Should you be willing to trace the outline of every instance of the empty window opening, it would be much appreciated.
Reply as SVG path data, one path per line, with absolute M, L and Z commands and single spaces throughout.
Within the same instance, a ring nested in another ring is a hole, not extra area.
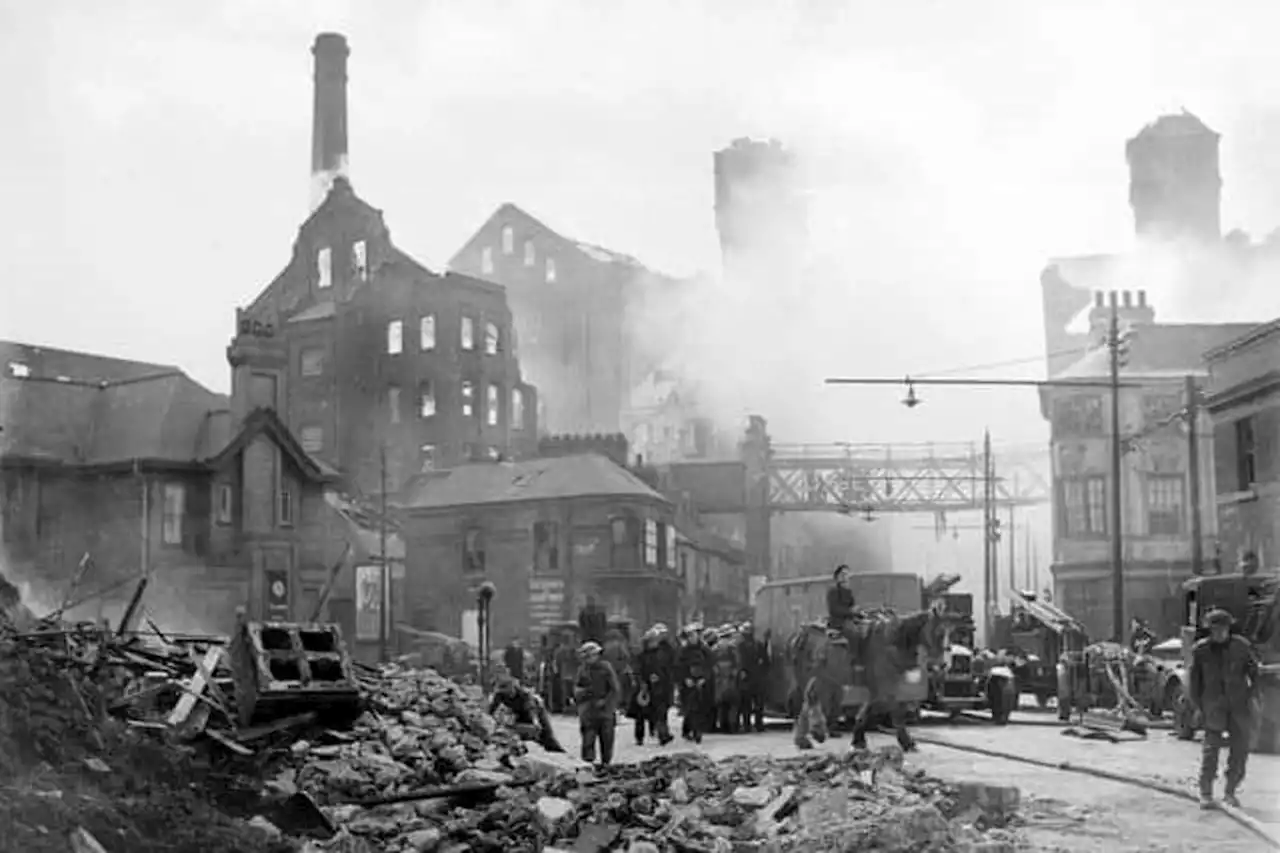
M 481 530 L 471 529 L 466 532 L 464 539 L 463 568 L 464 572 L 472 573 L 483 572 L 485 567 L 485 545 Z
M 366 243 L 363 239 L 353 243 L 351 259 L 353 275 L 357 281 L 366 281 L 368 277 L 367 252 Z
M 388 414 L 390 423 L 395 424 L 400 423 L 401 417 L 401 409 L 400 388 L 396 386 L 390 386 L 387 391 L 387 402 Z
M 420 447 L 421 471 L 424 472 L 434 471 L 435 467 L 436 446 L 431 444 L 425 444 Z
M 340 660 L 333 658 L 310 658 L 308 663 L 311 679 L 318 682 L 339 682 L 344 680 L 345 676 Z
M 461 406 L 463 416 L 470 417 L 474 415 L 474 384 L 470 381 L 463 381 L 461 384 Z
M 300 443 L 303 450 L 309 453 L 315 453 L 321 451 L 324 443 L 323 436 L 323 428 L 319 426 L 304 426 L 300 431 Z
M 504 255 L 511 255 L 514 249 L 514 231 L 512 226 L 507 225 L 502 230 L 502 250 Z
M 490 322 L 485 323 L 485 335 L 484 346 L 486 355 L 495 355 L 499 352 L 500 338 L 499 329 L 496 323 Z
M 1252 416 L 1247 416 L 1235 422 L 1236 445 L 1237 491 L 1248 491 L 1256 481 L 1256 461 L 1254 424 Z
M 486 398 L 486 423 L 490 426 L 498 426 L 500 419 L 500 388 L 495 384 L 489 384 L 487 387 Z
M 185 510 L 185 487 L 181 484 L 170 483 L 164 486 L 163 499 L 163 510 L 162 533 L 164 544 L 176 545 L 182 543 L 184 514 Z
M 559 525 L 555 522 L 545 521 L 534 523 L 534 570 L 540 572 L 559 571 Z
M 434 314 L 429 314 L 420 318 L 420 349 L 423 351 L 429 351 L 434 349 L 436 345 L 436 318 Z
M 312 347 L 302 350 L 300 358 L 300 371 L 302 376 L 318 376 L 324 373 L 325 350 L 320 347 Z
M 461 318 L 460 331 L 460 342 L 462 350 L 473 350 L 475 346 L 474 331 L 474 320 L 470 317 L 464 316 Z
M 423 418 L 428 418 L 436 415 L 436 402 L 434 390 L 431 382 L 425 381 L 419 385 L 419 397 L 418 404 L 419 416 Z
M 556 281 L 557 275 L 555 260 L 552 258 L 546 258 L 545 275 L 545 281 L 551 283 Z
M 332 283 L 331 249 L 328 247 L 323 247 L 317 251 L 317 287 L 322 289 L 330 287 Z
M 263 651 L 292 651 L 292 639 L 289 631 L 285 629 L 265 627 L 261 631 L 260 638 Z
M 483 274 L 491 274 L 494 268 L 492 247 L 486 247 L 482 250 L 481 257 L 481 269 Z
M 300 681 L 302 676 L 300 663 L 295 657 L 271 657 L 269 667 L 272 680 L 282 682 L 295 682 Z
M 387 330 L 387 353 L 392 355 L 401 354 L 403 345 L 403 322 L 400 320 L 393 320 L 388 323 Z
M 300 631 L 299 636 L 303 650 L 307 652 L 320 653 L 331 653 L 337 651 L 336 644 L 336 639 L 331 631 Z
M 513 388 L 511 394 L 511 408 L 510 419 L 512 428 L 518 430 L 523 428 L 524 418 L 524 394 L 521 388 Z
M 526 240 L 524 243 L 524 265 L 527 267 L 531 267 L 535 265 L 536 261 L 536 250 L 534 244 L 531 240 Z

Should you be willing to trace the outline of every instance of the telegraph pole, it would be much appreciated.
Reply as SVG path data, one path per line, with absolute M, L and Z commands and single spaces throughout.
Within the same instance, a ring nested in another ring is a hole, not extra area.
M 1186 416 L 1188 443 L 1188 497 L 1190 514 L 1191 558 L 1193 576 L 1204 575 L 1203 556 L 1200 466 L 1198 429 L 1199 411 L 1199 399 L 1194 377 L 1189 374 L 1185 380 Z
M 983 589 L 984 611 L 984 624 L 987 646 L 991 645 L 994 633 L 993 603 L 994 597 L 992 588 L 994 580 L 992 567 L 994 546 L 992 539 L 994 516 L 992 502 L 992 455 L 990 434 L 988 429 L 984 433 L 983 456 L 983 520 L 984 570 Z
M 1120 409 L 1120 385 L 1119 376 L 1121 347 L 1117 293 L 1113 291 L 1109 294 L 1110 312 L 1108 340 L 1110 375 L 1111 429 L 1111 521 L 1113 621 L 1114 641 L 1123 642 L 1125 622 L 1125 589 L 1123 572 L 1122 491 L 1123 456 Z
M 380 447 L 380 513 L 379 534 L 381 565 L 381 585 L 380 622 L 381 660 L 386 663 L 390 658 L 390 647 L 391 619 L 389 611 L 392 598 L 390 587 L 392 574 L 387 552 L 387 471 L 385 442 Z

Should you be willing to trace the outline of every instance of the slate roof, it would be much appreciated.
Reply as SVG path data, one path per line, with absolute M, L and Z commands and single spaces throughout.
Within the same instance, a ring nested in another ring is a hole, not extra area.
M 1204 374 L 1206 370 L 1203 358 L 1205 353 L 1239 337 L 1257 325 L 1246 323 L 1226 323 L 1222 324 L 1149 324 L 1136 326 L 1131 340 L 1129 357 L 1120 370 L 1122 375 L 1154 378 L 1162 376 L 1175 377 Z M 1082 378 L 1107 377 L 1110 370 L 1109 353 L 1103 346 L 1091 350 L 1055 378 Z
M 411 511 L 453 507 L 585 497 L 635 497 L 666 502 L 665 498 L 632 473 L 603 456 L 592 454 L 534 459 L 515 462 L 474 463 L 423 476 L 409 483 L 405 491 L 406 498 L 398 504 L 400 509 Z

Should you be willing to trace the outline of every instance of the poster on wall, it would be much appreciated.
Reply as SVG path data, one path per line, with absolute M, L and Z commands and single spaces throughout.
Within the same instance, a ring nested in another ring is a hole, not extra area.
M 267 612 L 266 617 L 268 621 L 290 621 L 291 617 L 288 571 L 279 570 L 268 570 L 263 573 L 266 587 Z
M 529 592 L 529 620 L 531 628 L 545 630 L 551 625 L 564 619 L 565 583 L 563 579 L 555 578 L 531 578 Z
M 360 641 L 376 641 L 381 638 L 382 590 L 382 567 L 375 565 L 365 565 L 356 567 L 356 639 Z

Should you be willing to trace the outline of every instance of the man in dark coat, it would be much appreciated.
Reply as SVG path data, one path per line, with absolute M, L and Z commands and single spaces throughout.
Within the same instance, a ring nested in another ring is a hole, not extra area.
M 686 637 L 677 653 L 676 670 L 680 685 L 680 702 L 682 717 L 682 737 L 695 743 L 701 742 L 708 712 L 704 700 L 705 691 L 711 675 L 711 662 L 709 650 L 702 641 L 700 628 L 690 625 L 686 630 Z
M 755 637 L 754 626 L 749 623 L 741 628 L 743 638 L 740 652 L 744 670 L 742 689 L 741 715 L 741 726 L 744 731 L 750 731 L 753 726 L 759 732 L 764 732 L 763 713 L 765 688 L 768 669 L 767 654 L 764 642 Z
M 1204 733 L 1199 780 L 1201 808 L 1213 808 L 1213 792 L 1224 735 L 1227 740 L 1228 754 L 1223 802 L 1238 807 L 1236 792 L 1245 775 L 1252 724 L 1252 705 L 1258 680 L 1258 665 L 1250 644 L 1245 638 L 1231 633 L 1232 616 L 1224 610 L 1214 608 L 1204 617 L 1210 633 L 1193 646 L 1188 694 L 1191 706 L 1202 714 Z
M 665 625 L 658 624 L 648 631 L 642 641 L 642 647 L 637 657 L 636 673 L 637 713 L 635 720 L 635 734 L 637 745 L 643 745 L 646 729 L 664 746 L 673 739 L 668 726 L 669 711 L 673 701 L 675 652 L 667 636 Z
M 840 564 L 833 573 L 834 583 L 827 591 L 828 628 L 844 632 L 849 621 L 853 619 L 856 604 L 854 596 L 849 586 L 849 567 L 844 564 Z
M 578 711 L 581 739 L 581 759 L 588 763 L 595 763 L 597 742 L 599 745 L 601 766 L 609 766 L 613 757 L 616 728 L 616 715 L 621 699 L 621 687 L 614 669 L 602 656 L 602 647 L 597 643 L 588 640 L 580 649 L 581 662 L 575 688 L 575 701 Z
M 551 720 L 544 704 L 536 694 L 510 676 L 504 676 L 499 679 L 489 710 L 492 715 L 501 706 L 511 710 L 516 725 L 535 729 L 535 740 L 548 751 L 562 753 L 564 750 L 555 735 Z

